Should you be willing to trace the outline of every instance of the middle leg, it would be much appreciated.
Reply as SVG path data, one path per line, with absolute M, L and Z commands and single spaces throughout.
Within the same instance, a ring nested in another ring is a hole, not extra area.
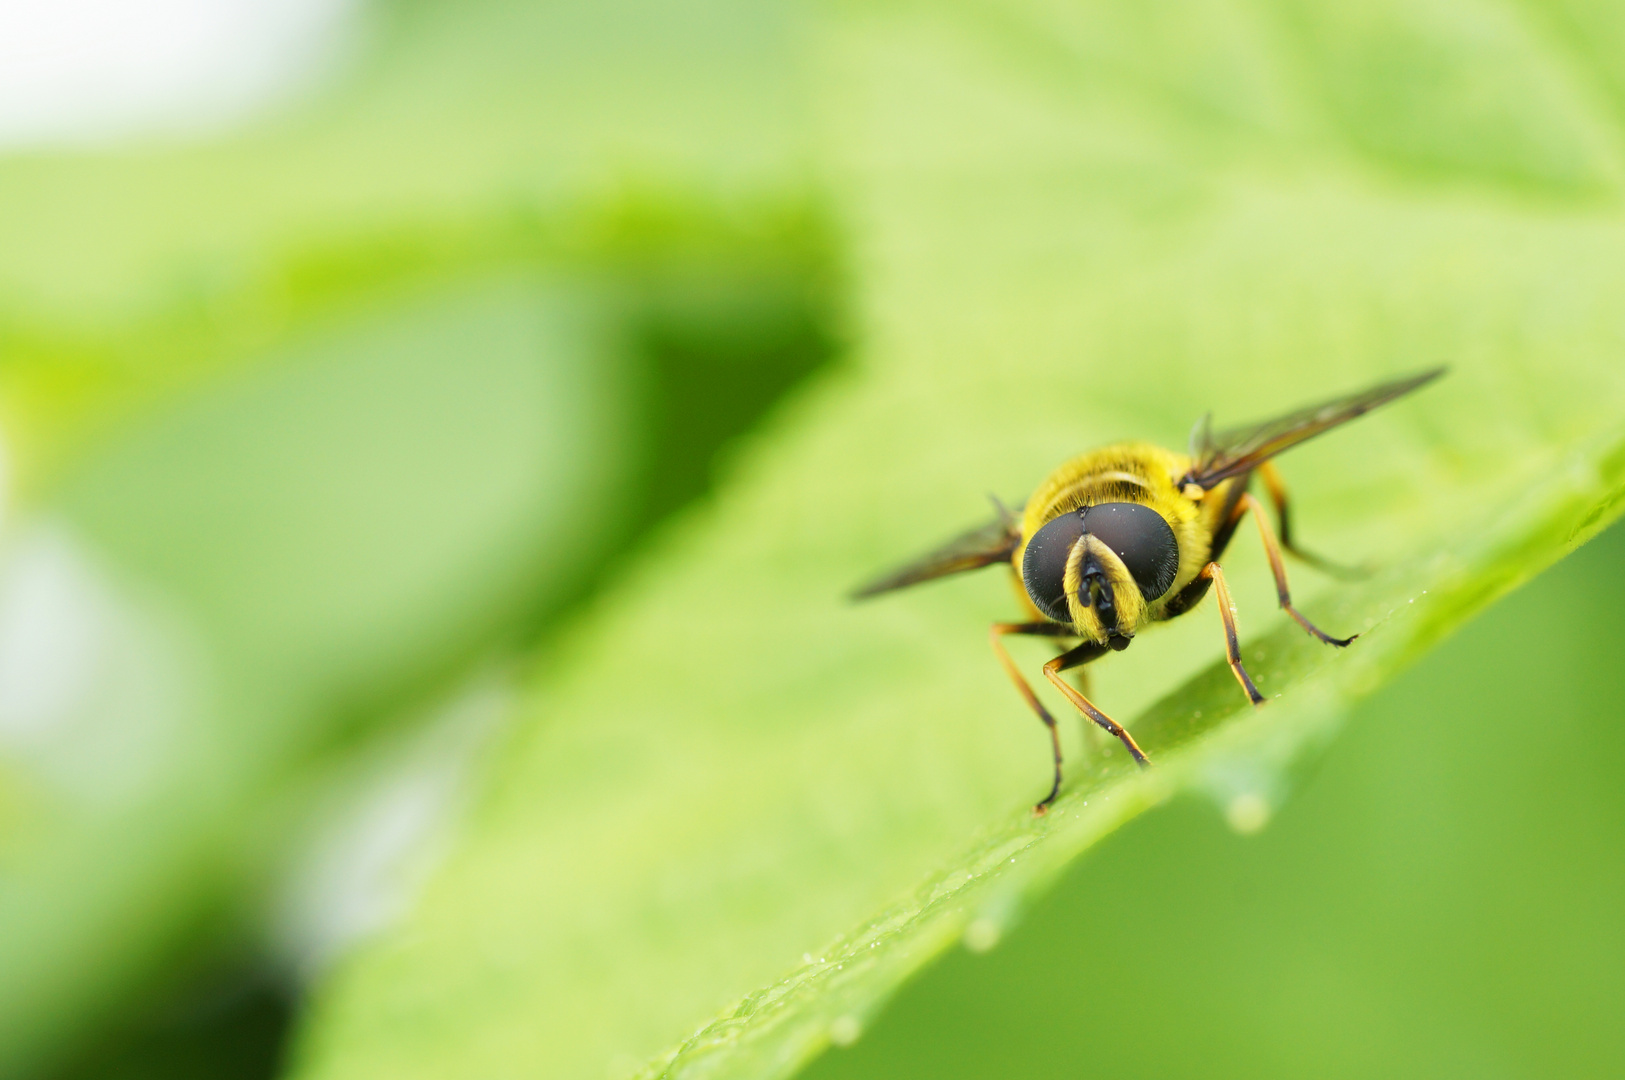
M 1266 460 L 1258 466 L 1256 473 L 1263 481 L 1276 512 L 1278 534 L 1281 548 L 1305 563 L 1331 576 L 1344 580 L 1356 580 L 1369 576 L 1367 568 L 1346 566 L 1309 551 L 1295 544 L 1291 527 L 1290 501 L 1285 486 L 1273 461 Z
M 1053 764 L 1053 777 L 1051 791 L 1034 807 L 1035 813 L 1043 813 L 1058 795 L 1062 777 L 1062 756 L 1058 724 L 1053 717 L 1037 697 L 1004 646 L 1002 638 L 1009 634 L 1061 637 L 1073 636 L 1072 627 L 1060 624 L 1041 622 L 1019 623 L 997 622 L 990 627 L 990 643 L 1001 665 L 1020 694 L 1045 726 L 1051 740 Z
M 1261 506 L 1251 494 L 1244 494 L 1238 504 L 1237 513 L 1251 511 L 1258 526 L 1262 543 L 1274 577 L 1280 606 L 1309 633 L 1324 643 L 1344 648 L 1359 635 L 1352 635 L 1347 638 L 1335 638 L 1322 631 L 1296 610 L 1293 605 L 1282 558 Z
M 1200 573 L 1199 578 L 1211 581 L 1215 587 L 1222 622 L 1225 630 L 1227 659 L 1234 675 L 1254 705 L 1261 705 L 1265 700 L 1252 681 L 1242 664 L 1234 607 L 1222 569 L 1217 562 L 1209 562 Z

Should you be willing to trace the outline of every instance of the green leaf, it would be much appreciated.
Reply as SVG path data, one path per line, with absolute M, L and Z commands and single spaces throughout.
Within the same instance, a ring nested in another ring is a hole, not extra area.
M 828 351 L 822 318 L 826 242 L 802 181 L 806 127 L 787 46 L 787 9 L 725 0 L 677 6 L 634 0 L 585 7 L 491 2 L 381 4 L 357 70 L 286 112 L 208 140 L 0 158 L 0 417 L 17 539 L 0 564 L 0 770 L 0 1048 L 0 1074 L 26 1070 L 81 1045 L 231 945 L 239 955 L 301 825 L 366 763 L 381 728 L 410 725 L 471 666 L 490 665 L 586 591 L 647 523 L 703 491 L 715 446 Z
M 435 293 L 412 293 L 287 345 L 291 355 L 215 385 L 127 430 L 65 485 L 44 513 L 19 525 L 0 570 L 0 923 L 0 1071 L 19 1074 L 50 1058 L 89 1019 L 114 1011 L 161 968 L 181 965 L 210 930 L 217 937 L 278 854 L 265 820 L 299 772 L 359 730 L 435 686 L 536 606 L 561 597 L 627 488 L 629 375 L 586 296 L 534 278 L 508 276 Z
M 23 540 L 0 561 L 0 908 L 20 934 L 0 946 L 0 1000 L 13 1003 L 0 1027 L 0 1067 L 71 1045 L 73 1033 L 154 993 L 262 928 L 275 876 L 345 789 L 370 780 L 387 726 L 411 727 L 441 711 L 447 683 L 510 666 L 516 642 L 535 636 L 622 559 L 648 524 L 703 492 L 715 448 L 828 352 L 819 320 L 816 239 L 805 221 L 748 238 L 687 214 L 634 206 L 594 244 L 604 271 L 563 276 L 539 257 L 460 266 L 453 282 L 407 282 L 292 331 L 280 347 L 122 425 L 18 530 Z M 86 683 L 71 710 L 29 710 L 28 694 Z M 461 767 L 435 752 L 446 785 Z
M 287 112 L 202 142 L 9 155 L 0 161 L 0 409 L 17 539 L 0 563 L 0 825 L 0 1074 L 48 1061 L 245 932 L 312 801 L 383 726 L 420 720 L 425 698 L 577 599 L 651 520 L 703 491 L 714 448 L 788 381 L 823 358 L 824 235 L 803 189 L 805 126 L 787 47 L 788 10 L 727 0 L 677 6 L 634 0 L 585 7 L 492 2 L 381 4 L 357 70 Z
M 519 260 L 596 273 L 637 271 L 634 256 L 667 237 L 638 232 L 665 216 L 694 232 L 730 237 L 744 252 L 760 248 L 790 210 L 805 216 L 803 105 L 788 57 L 789 14 L 783 6 L 712 0 L 678 6 L 639 0 L 581 6 L 480 1 L 382 4 L 353 69 L 312 99 L 212 140 L 0 156 L 0 408 L 11 462 L 30 497 L 38 495 L 121 423 L 212 376 L 282 355 L 275 346 L 313 324 L 367 304 L 405 284 L 477 278 Z
M 0 162 L 0 288 L 8 314 L 75 327 L 121 324 L 157 306 L 210 305 L 276 271 L 279 262 L 338 242 L 389 239 L 424 223 L 457 224 L 539 204 L 549 210 L 642 181 L 668 192 L 715 194 L 798 186 L 805 129 L 796 123 L 800 102 L 784 61 L 789 18 L 781 6 L 710 0 L 680 8 L 639 0 L 580 6 L 477 0 L 470 4 L 394 2 L 377 14 L 370 47 L 340 82 L 312 101 L 219 139 L 180 145 L 159 144 L 92 153 L 14 153 Z
M 1614 935 L 1622 892 L 1621 865 L 1596 854 L 1625 847 L 1625 732 L 1617 650 L 1625 632 L 1625 525 L 1618 524 L 1494 607 L 1353 709 L 1341 734 L 1264 833 L 1235 834 L 1207 799 L 1185 797 L 1122 829 L 1064 874 L 991 954 L 952 950 L 904 989 L 856 1045 L 826 1055 L 801 1074 L 808 1080 L 1069 1075 L 1283 1079 L 1305 1076 L 1588 1075 L 1613 1072 L 1622 1044 L 1610 1010 L 1625 992 L 1624 942 Z
M 675 530 L 580 625 L 531 694 L 529 720 L 459 848 L 403 925 L 341 966 L 313 1008 L 297 1075 L 328 1080 L 365 1076 L 786 1076 L 828 1044 L 854 1037 L 904 978 L 956 941 L 987 948 L 1067 863 L 1125 820 L 1189 788 L 1213 794 L 1240 828 L 1257 826 L 1289 791 L 1293 767 L 1334 733 L 1347 709 L 1467 619 L 1590 536 L 1625 508 L 1625 218 L 1619 213 L 1620 131 L 1591 71 L 1499 8 L 1473 3 L 1370 8 L 1353 35 L 1339 9 L 1296 4 L 1286 14 L 1214 2 L 1155 7 L 1031 3 L 894 6 L 833 14 L 821 37 L 825 116 L 861 300 L 858 354 L 742 454 L 714 507 Z M 1179 447 L 1194 418 L 1211 408 L 1221 425 L 1255 419 L 1442 361 L 1454 369 L 1443 383 L 1283 459 L 1305 543 L 1378 571 L 1355 584 L 1294 570 L 1295 596 L 1320 625 L 1363 637 L 1343 653 L 1315 644 L 1282 618 L 1250 533 L 1227 558 L 1250 666 L 1270 701 L 1253 711 L 1230 680 L 1211 603 L 1097 666 L 1093 698 L 1133 729 L 1157 764 L 1138 774 L 1110 746 L 1067 732 L 1068 786 L 1047 818 L 1028 809 L 1047 786 L 1047 741 L 986 652 L 985 625 L 1015 611 L 996 571 L 853 608 L 839 599 L 853 583 L 985 516 L 985 491 L 1018 500 L 1063 458 L 1095 444 L 1140 437 Z

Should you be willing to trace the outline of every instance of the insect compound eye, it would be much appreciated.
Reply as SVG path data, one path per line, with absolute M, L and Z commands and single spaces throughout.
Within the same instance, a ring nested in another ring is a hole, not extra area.
M 1066 566 L 1071 550 L 1085 530 L 1084 513 L 1071 511 L 1044 524 L 1029 540 L 1023 556 L 1022 567 L 1023 584 L 1036 607 L 1047 617 L 1057 622 L 1070 623 L 1071 618 L 1065 596 L 1064 581 Z
M 1101 504 L 1087 508 L 1083 513 L 1085 530 L 1096 537 L 1118 555 L 1148 602 L 1154 601 L 1168 591 L 1177 576 L 1179 561 L 1178 545 L 1171 526 L 1158 512 L 1145 505 L 1119 502 Z
M 1071 622 L 1064 586 L 1066 565 L 1073 546 L 1086 531 L 1095 536 L 1117 554 L 1149 603 L 1166 593 L 1178 575 L 1179 555 L 1176 537 L 1166 520 L 1152 508 L 1132 503 L 1105 503 L 1062 515 L 1046 523 L 1029 540 L 1022 561 L 1023 584 L 1034 603 L 1045 616 L 1057 622 Z

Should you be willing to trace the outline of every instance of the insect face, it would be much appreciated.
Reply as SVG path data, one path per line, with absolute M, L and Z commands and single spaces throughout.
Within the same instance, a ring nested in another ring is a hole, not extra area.
M 1095 505 L 1060 515 L 1040 528 L 1028 543 L 1022 560 L 1022 581 L 1033 602 L 1046 617 L 1058 622 L 1075 624 L 1098 641 L 1127 644 L 1143 619 L 1147 606 L 1170 589 L 1178 572 L 1179 552 L 1173 529 L 1158 512 L 1141 504 L 1116 502 Z

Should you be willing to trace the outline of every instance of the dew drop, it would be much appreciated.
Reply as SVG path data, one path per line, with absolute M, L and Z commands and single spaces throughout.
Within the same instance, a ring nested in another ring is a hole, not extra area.
M 963 940 L 966 949 L 973 953 L 986 953 L 997 945 L 1002 935 L 999 926 L 992 920 L 986 917 L 979 917 L 971 922 L 966 928 Z
M 1250 835 L 1258 832 L 1267 824 L 1271 815 L 1271 809 L 1267 801 L 1257 792 L 1244 792 L 1233 797 L 1225 807 L 1225 818 L 1230 827 L 1236 832 L 1243 835 Z

